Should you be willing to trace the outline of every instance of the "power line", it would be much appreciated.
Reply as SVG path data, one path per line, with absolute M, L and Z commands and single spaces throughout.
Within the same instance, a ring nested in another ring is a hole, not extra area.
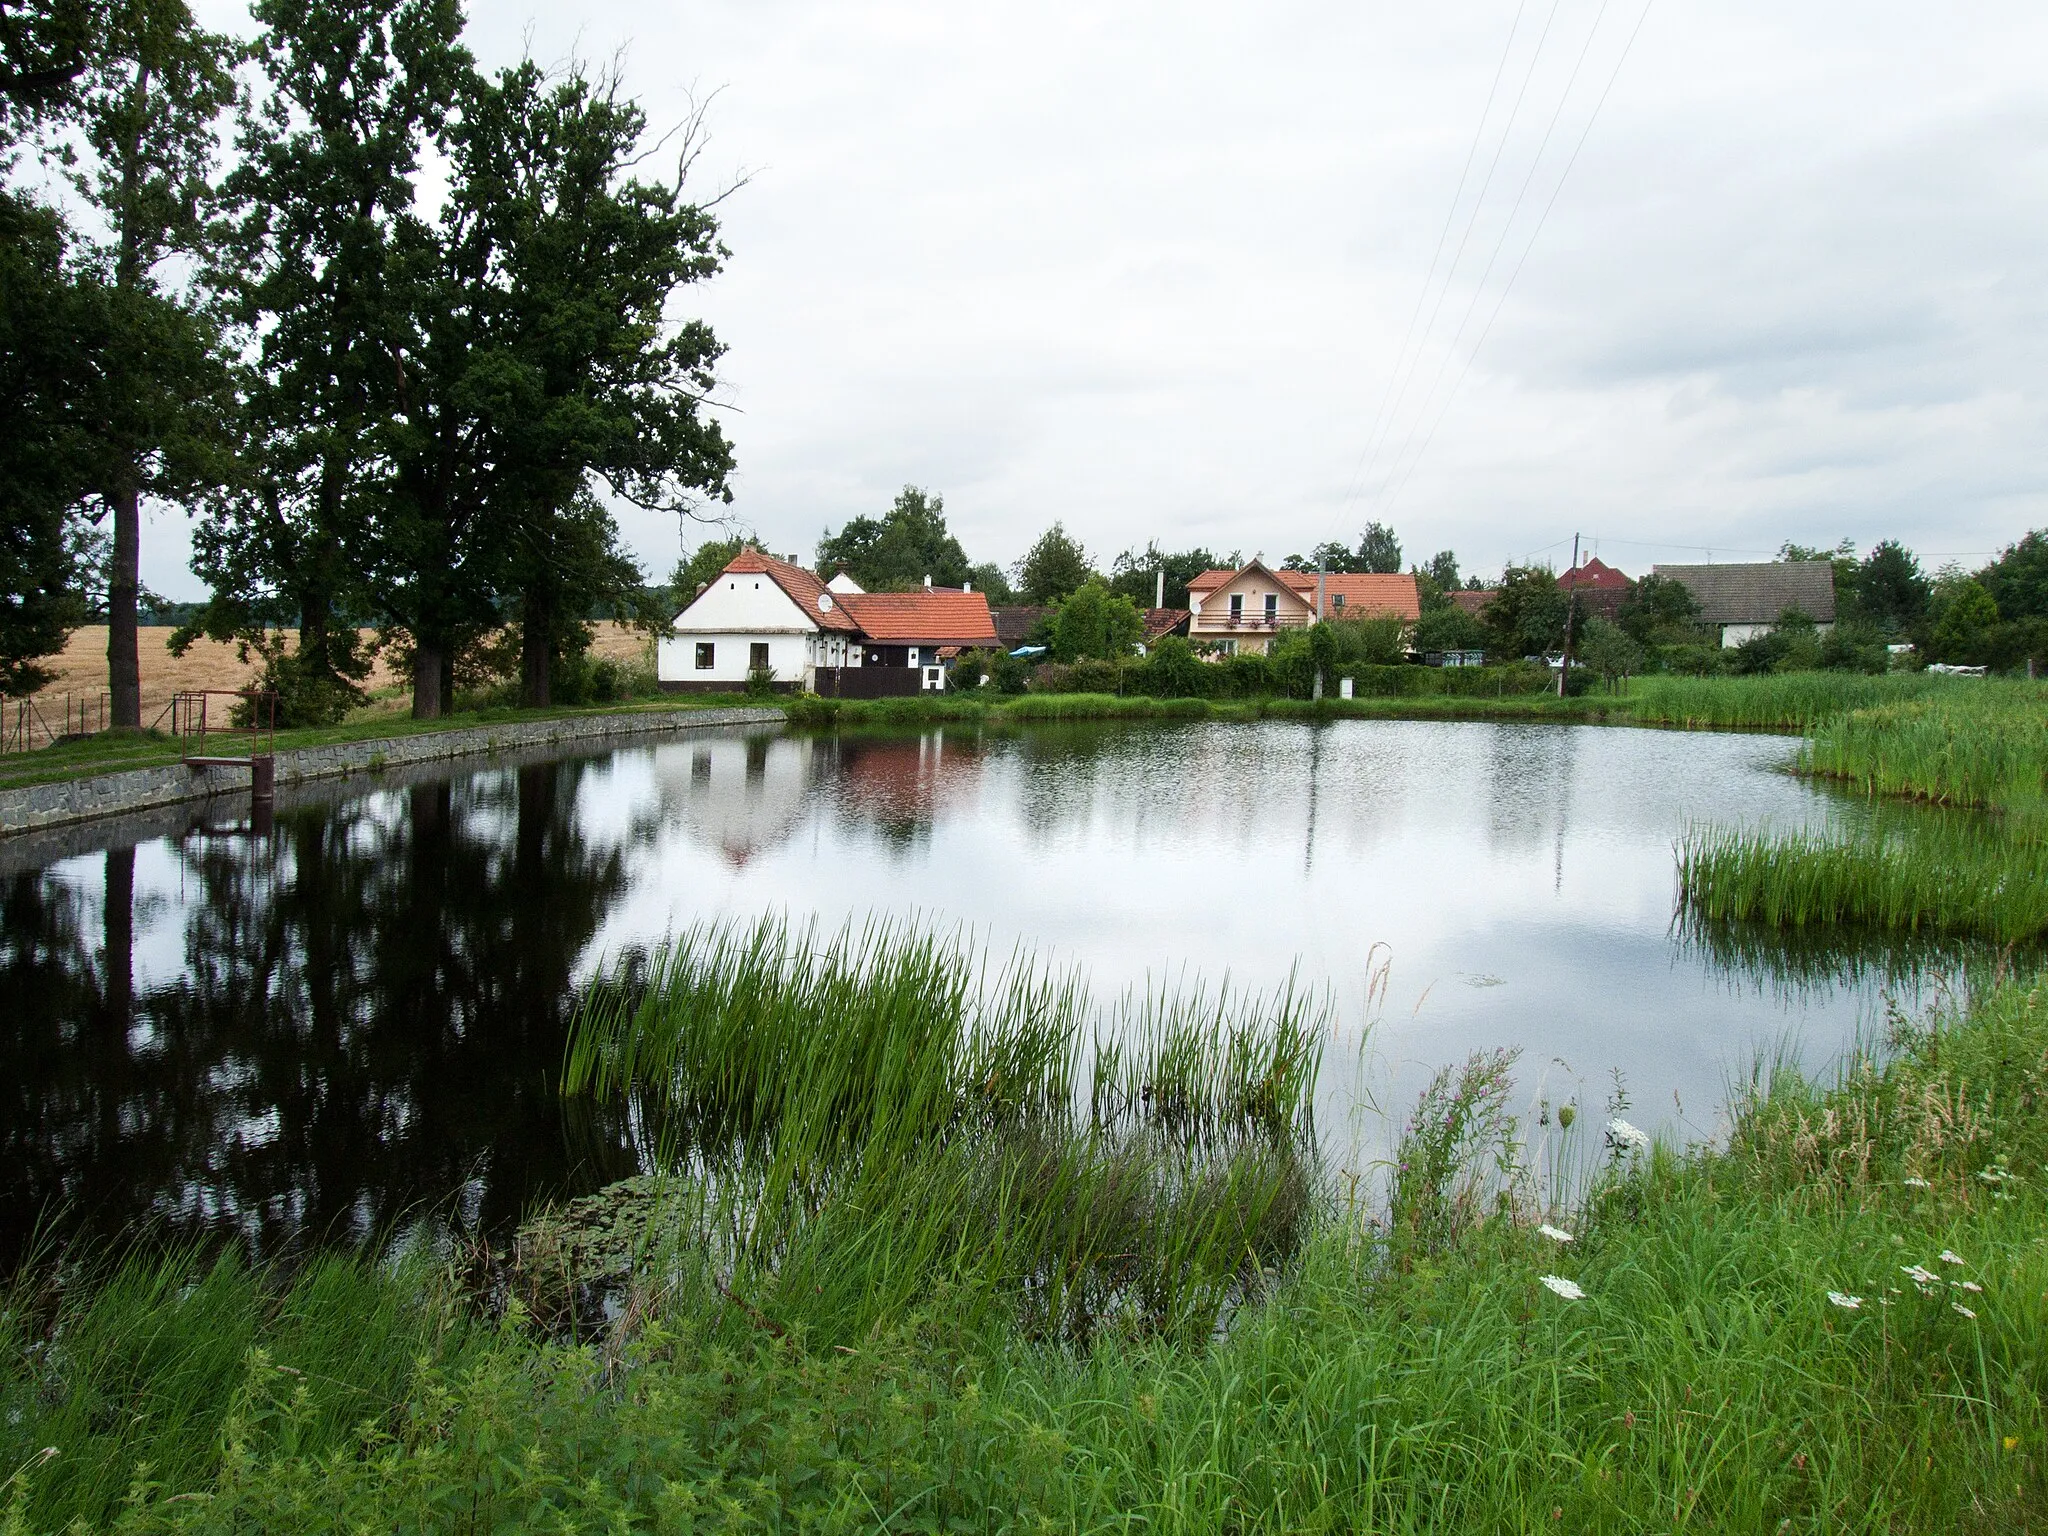
M 1635 42 L 1656 1 L 1645 0 L 1644 8 L 1628 37 L 1607 82 L 1525 247 L 1468 358 L 1456 378 L 1408 471 L 1384 505 L 1390 510 L 1425 454 L 1473 363 L 1479 354 L 1541 233 Z
M 1430 406 L 1475 312 L 1499 256 L 1507 243 L 1516 219 L 1540 168 L 1546 150 L 1600 29 L 1611 0 L 1601 0 L 1599 8 L 1536 149 L 1522 183 L 1484 268 L 1474 287 L 1457 329 L 1418 409 L 1422 418 L 1427 419 Z M 1415 441 L 1416 430 L 1412 429 L 1396 455 L 1381 489 L 1383 495 L 1400 470 L 1409 446 Z M 1407 476 L 1402 474 L 1400 484 L 1405 486 Z M 1568 161 L 1564 175 L 1569 175 L 1570 165 Z M 1535 242 L 1532 234 L 1530 246 Z
M 1392 412 L 1385 417 L 1383 433 L 1376 425 L 1374 437 L 1370 438 L 1365 452 L 1366 462 L 1347 491 L 1346 505 L 1355 499 L 1363 482 L 1370 478 L 1386 434 L 1390 434 L 1429 341 L 1470 237 L 1519 114 L 1554 22 L 1561 0 L 1552 0 L 1551 6 L 1509 113 L 1460 237 L 1459 243 L 1413 355 L 1406 358 L 1406 372 L 1398 359 L 1396 373 L 1400 388 L 1393 398 Z M 1478 135 L 1483 136 L 1485 119 L 1483 114 Z M 1454 199 L 1450 216 L 1455 217 L 1457 200 Z M 1508 53 L 1512 52 L 1513 31 L 1511 31 Z M 1516 22 L 1518 28 L 1521 13 L 1518 9 Z M 1508 56 L 1504 52 L 1502 68 Z
M 1381 424 L 1407 357 L 1408 347 L 1430 290 L 1479 147 L 1527 5 L 1527 0 L 1521 0 L 1494 76 L 1450 205 L 1423 284 L 1418 295 L 1365 445 L 1361 449 L 1344 497 L 1347 503 L 1355 496 L 1356 486 L 1364 471 L 1367 457 L 1378 438 Z

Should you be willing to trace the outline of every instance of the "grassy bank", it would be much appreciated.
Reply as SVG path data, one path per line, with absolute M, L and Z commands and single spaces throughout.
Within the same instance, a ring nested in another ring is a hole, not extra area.
M 990 1289 L 991 1266 L 972 1246 L 928 1242 L 927 1184 L 846 1186 L 766 1233 L 736 1231 L 715 1285 L 655 1264 L 609 1322 L 575 1337 L 539 1328 L 518 1301 L 491 1308 L 446 1269 L 321 1261 L 296 1277 L 172 1261 L 56 1289 L 23 1279 L 8 1298 L 0 1447 L 10 1531 L 56 1531 L 72 1518 L 129 1530 L 621 1530 L 2018 1531 L 2048 1519 L 2048 1250 L 2042 1244 L 2048 997 L 2010 984 L 1822 1090 L 1781 1074 L 1738 1108 L 1725 1151 L 1646 1151 L 1590 1113 L 1542 1133 L 1602 1171 L 1582 1203 L 1551 1209 L 1515 1157 L 1497 1060 L 1440 1079 L 1411 1120 L 1385 1216 L 1349 1206 L 1339 1179 L 1318 1180 L 1294 1242 L 1253 1262 L 1220 1331 L 1160 1327 L 1139 1307 L 1105 1310 L 1084 1337 L 1040 1328 L 1029 1266 Z M 759 933 L 724 937 L 773 999 L 756 1038 L 746 997 L 724 994 L 700 966 L 719 954 L 704 934 L 649 968 L 622 973 L 587 1023 L 587 1088 L 648 1095 L 680 1181 L 704 1184 L 784 1143 L 797 1181 L 845 1166 L 876 1138 L 918 1164 L 1034 1108 L 1017 1086 L 1101 1066 L 1095 1039 L 1030 1020 L 1080 1021 L 1071 993 L 1029 968 L 957 969 L 961 954 L 895 937 L 870 976 L 853 950 Z M 1106 1081 L 1157 1087 L 1174 1038 L 1216 1107 L 1259 1081 L 1260 1050 L 1232 1056 L 1230 1017 L 1266 1043 L 1282 1038 L 1275 1006 L 1220 1013 L 1216 1001 L 1154 1012 L 1147 1067 Z M 829 1001 L 859 1014 L 824 1048 L 801 1038 L 802 1009 Z M 1098 1251 L 1144 1263 L 1165 1234 L 1127 1225 Z M 1161 1133 L 1141 1091 L 1134 1111 L 1112 1095 L 1106 1120 Z M 1097 1097 L 1082 1090 L 1068 1133 L 1095 1135 Z M 830 1069 L 829 1084 L 791 1084 L 805 1065 Z M 858 1292 L 894 1299 L 868 1312 L 842 1303 Z
M 1866 831 L 1825 834 L 1699 829 L 1687 835 L 1680 847 L 1680 885 L 1691 914 L 1706 921 L 1759 922 L 1787 929 L 1857 926 L 1879 931 L 1962 936 L 2004 944 L 2048 938 L 2048 693 L 2035 683 L 1977 681 L 1902 697 L 1818 719 L 1799 764 L 1800 771 L 1854 788 L 1873 798 L 1916 801 L 1982 813 L 1966 819 L 1902 816 L 1882 818 Z
M 406 737 L 425 733 L 583 716 L 732 707 L 758 702 L 739 695 L 671 695 L 600 705 L 536 709 L 496 708 L 459 711 L 428 721 L 384 713 L 331 726 L 277 731 L 274 743 L 279 752 L 301 748 Z M 76 741 L 69 741 L 31 751 L 0 756 L 0 790 L 180 762 L 185 747 L 177 737 L 150 731 L 107 731 Z M 217 749 L 232 753 L 245 750 L 248 738 L 225 733 Z

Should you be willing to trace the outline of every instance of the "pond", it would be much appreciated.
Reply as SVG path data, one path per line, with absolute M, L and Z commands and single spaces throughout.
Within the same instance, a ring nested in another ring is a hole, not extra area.
M 1917 1010 L 1948 980 L 1942 958 L 1699 939 L 1674 922 L 1674 841 L 1691 822 L 1825 826 L 1868 813 L 1781 771 L 1795 749 L 1786 738 L 1530 724 L 1347 721 L 1328 724 L 1103 725 L 831 735 L 728 731 L 586 756 L 549 757 L 328 786 L 285 800 L 265 831 L 214 807 L 0 843 L 0 1077 L 0 1265 L 12 1264 L 41 1234 L 234 1234 L 259 1254 L 302 1241 L 358 1241 L 431 1220 L 503 1234 L 537 1198 L 581 1193 L 637 1171 L 632 1127 L 609 1110 L 562 1104 L 554 1085 L 577 988 L 607 958 L 703 918 L 784 910 L 829 924 L 879 911 L 967 929 L 1005 956 L 1019 943 L 1086 970 L 1098 996 L 1193 978 L 1261 991 L 1293 983 L 1326 993 L 1333 1013 L 1317 1122 L 1335 1163 L 1356 1168 L 1375 1158 L 1430 1071 L 1480 1048 L 1521 1048 L 1521 1093 L 1599 1113 L 1619 1083 L 1637 1123 L 1689 1138 L 1712 1136 L 1731 1080 L 1767 1058 L 1823 1067 L 1895 1009 Z

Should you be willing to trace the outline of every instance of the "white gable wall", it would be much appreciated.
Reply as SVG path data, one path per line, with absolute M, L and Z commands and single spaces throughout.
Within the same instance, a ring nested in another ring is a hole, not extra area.
M 768 646 L 768 663 L 778 681 L 810 688 L 814 666 L 838 664 L 850 647 L 842 633 L 824 630 L 767 574 L 739 573 L 718 576 L 674 621 L 671 636 L 660 639 L 657 649 L 657 676 L 661 682 L 735 689 L 745 686 L 752 669 L 754 646 Z M 710 647 L 710 666 L 699 666 L 702 645 Z

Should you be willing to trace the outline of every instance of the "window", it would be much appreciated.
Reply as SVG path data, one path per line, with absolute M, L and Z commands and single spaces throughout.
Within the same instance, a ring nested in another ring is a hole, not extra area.
M 1243 594 L 1231 594 L 1230 599 L 1230 620 L 1234 623 L 1241 621 L 1243 614 L 1243 607 L 1244 601 Z
M 1264 602 L 1264 619 L 1270 625 L 1277 619 L 1277 594 L 1270 593 L 1265 595 Z
M 715 664 L 715 644 L 708 642 L 698 642 L 695 647 L 695 667 L 699 670 L 711 670 Z
M 769 644 L 765 642 L 753 642 L 750 647 L 750 671 L 764 671 L 769 669 Z
M 1345 605 L 1345 594 L 1339 593 L 1334 595 L 1333 600 L 1334 607 L 1339 610 L 1343 609 Z

